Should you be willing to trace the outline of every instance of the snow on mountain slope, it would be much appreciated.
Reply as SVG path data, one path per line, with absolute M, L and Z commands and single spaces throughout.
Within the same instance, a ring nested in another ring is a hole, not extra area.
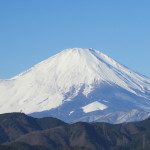
M 114 111 L 125 112 L 135 110 L 142 111 L 146 111 L 146 116 L 142 115 L 144 119 L 149 113 L 150 109 L 150 79 L 140 75 L 125 67 L 121 65 L 112 59 L 97 50 L 89 49 L 74 48 L 72 49 L 67 49 L 56 55 L 36 65 L 30 69 L 10 79 L 6 80 L 0 80 L 0 113 L 10 112 L 17 111 L 22 111 L 28 114 L 37 115 L 38 117 L 43 116 L 51 115 L 57 117 L 66 121 L 68 120 L 72 121 L 84 117 L 88 117 L 92 115 L 101 116 L 105 115 L 109 113 L 114 113 Z M 100 110 L 95 109 L 97 108 L 92 108 L 92 112 L 85 113 L 83 108 L 96 101 L 103 106 L 108 109 Z M 107 102 L 103 101 L 103 99 L 107 99 Z
M 96 101 L 94 102 L 93 102 L 83 107 L 82 108 L 85 113 L 86 113 L 99 110 L 103 110 L 107 108 L 107 106 L 97 101 Z

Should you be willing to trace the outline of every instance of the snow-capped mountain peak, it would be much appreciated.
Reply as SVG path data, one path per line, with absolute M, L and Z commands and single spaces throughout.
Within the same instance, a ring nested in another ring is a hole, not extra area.
M 53 111 L 57 110 L 61 107 L 63 112 L 63 107 L 69 106 L 65 111 L 64 116 L 67 115 L 70 117 L 81 111 L 81 117 L 84 113 L 83 108 L 88 108 L 85 106 L 89 106 L 91 110 L 98 110 L 94 112 L 102 112 L 100 110 L 90 107 L 94 107 L 93 102 L 100 105 L 105 107 L 104 111 L 113 109 L 115 101 L 113 102 L 116 96 L 116 101 L 120 98 L 123 103 L 133 103 L 133 109 L 139 108 L 145 110 L 149 110 L 150 90 L 150 79 L 144 77 L 121 65 L 115 61 L 99 51 L 92 49 L 73 48 L 64 50 L 60 53 L 48 59 L 41 62 L 30 69 L 8 80 L 0 80 L 0 91 L 2 91 L 0 95 L 0 113 L 16 111 L 22 111 L 29 114 L 37 112 L 42 112 L 51 111 L 47 113 L 53 116 Z M 111 88 L 111 96 L 109 92 L 107 97 L 106 95 L 106 99 L 110 102 L 106 104 L 100 99 L 105 99 L 104 93 Z M 137 101 L 132 100 L 133 98 L 138 97 Z M 121 108 L 114 108 L 118 111 Z M 126 93 L 121 96 L 121 92 Z M 55 113 L 56 117 L 61 117 Z M 70 116 L 70 112 L 75 112 L 73 113 Z M 117 104 L 121 102 L 117 102 L 116 107 L 118 107 Z M 118 88 L 118 92 L 116 92 Z M 114 89 L 114 93 L 112 92 Z
M 56 80 L 55 80 L 58 85 L 64 89 L 64 87 L 68 87 L 70 82 L 70 86 L 74 85 L 87 84 L 91 84 L 94 82 L 99 82 L 106 81 L 114 83 L 131 91 L 130 87 L 133 88 L 140 90 L 143 90 L 144 86 L 148 82 L 144 82 L 145 80 L 141 83 L 142 81 L 138 79 L 142 77 L 136 74 L 132 71 L 122 66 L 107 56 L 100 52 L 92 49 L 73 48 L 71 49 L 67 49 L 58 54 L 53 57 L 46 60 L 40 63 L 31 69 L 24 73 L 18 76 L 20 76 L 25 76 L 26 72 L 30 76 L 32 77 L 29 73 L 35 72 L 33 73 L 37 76 L 40 76 L 39 78 L 50 78 L 50 77 L 52 73 Z M 130 77 L 134 78 L 134 81 L 128 79 L 128 80 L 126 79 Z M 16 79 L 19 77 L 17 76 L 12 79 Z M 41 74 L 45 74 L 43 75 L 41 76 Z M 47 79 L 45 79 L 46 81 L 47 83 Z M 148 80 L 150 79 L 146 79 L 146 81 Z M 141 84 L 143 84 L 143 86 L 141 86 Z

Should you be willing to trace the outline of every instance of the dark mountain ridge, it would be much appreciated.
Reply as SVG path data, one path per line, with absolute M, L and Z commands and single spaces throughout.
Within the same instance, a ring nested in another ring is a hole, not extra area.
M 1 114 L 0 117 L 0 143 L 3 143 L 12 141 L 16 139 L 25 134 L 35 131 L 44 130 L 49 128 L 58 127 L 56 126 L 66 125 L 66 123 L 55 118 L 50 117 L 42 118 L 39 119 L 28 116 L 22 113 L 7 113 L 5 114 Z
M 8 113 L 6 114 L 0 114 L 0 142 L 3 146 L 0 150 L 9 150 L 11 146 L 11 148 L 15 150 L 75 150 L 133 150 L 146 150 L 150 149 L 150 118 L 140 122 L 121 124 L 114 125 L 107 123 L 93 123 L 79 122 L 72 124 L 67 124 L 55 118 L 48 117 L 39 119 L 28 116 L 22 113 Z

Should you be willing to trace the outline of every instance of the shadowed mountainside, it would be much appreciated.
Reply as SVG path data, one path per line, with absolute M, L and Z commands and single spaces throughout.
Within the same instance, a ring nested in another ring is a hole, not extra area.
M 72 124 L 67 124 L 57 119 L 53 118 L 40 118 L 42 119 L 33 118 L 21 113 L 11 113 L 9 114 L 4 114 L 0 115 L 0 140 L 1 144 L 5 145 L 10 146 L 16 150 L 82 150 L 125 150 L 146 150 L 150 149 L 150 118 L 140 122 L 121 124 L 114 125 L 106 123 L 93 123 L 91 124 L 83 122 L 80 122 Z M 10 147 L 4 147 L 3 145 L 3 149 L 0 146 L 0 149 L 4 150 L 9 150 Z
M 66 125 L 66 123 L 55 118 L 49 117 L 43 118 L 39 118 L 39 119 L 28 116 L 22 113 L 7 113 L 5 114 L 1 114 L 0 117 L 0 144 L 3 143 L 12 141 L 16 139 L 25 134 L 35 131 L 42 130 L 59 126 Z

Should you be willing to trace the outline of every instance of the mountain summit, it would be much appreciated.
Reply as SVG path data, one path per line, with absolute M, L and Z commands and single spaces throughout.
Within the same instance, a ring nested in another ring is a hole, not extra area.
M 115 123 L 130 121 L 141 120 L 147 118 L 150 114 L 150 79 L 140 75 L 129 69 L 121 65 L 112 59 L 97 50 L 91 49 L 72 48 L 64 50 L 60 53 L 36 65 L 30 69 L 8 80 L 0 80 L 0 113 L 13 112 L 20 111 L 37 117 L 50 116 L 56 117 L 65 121 L 71 122 L 80 121 L 105 121 Z

